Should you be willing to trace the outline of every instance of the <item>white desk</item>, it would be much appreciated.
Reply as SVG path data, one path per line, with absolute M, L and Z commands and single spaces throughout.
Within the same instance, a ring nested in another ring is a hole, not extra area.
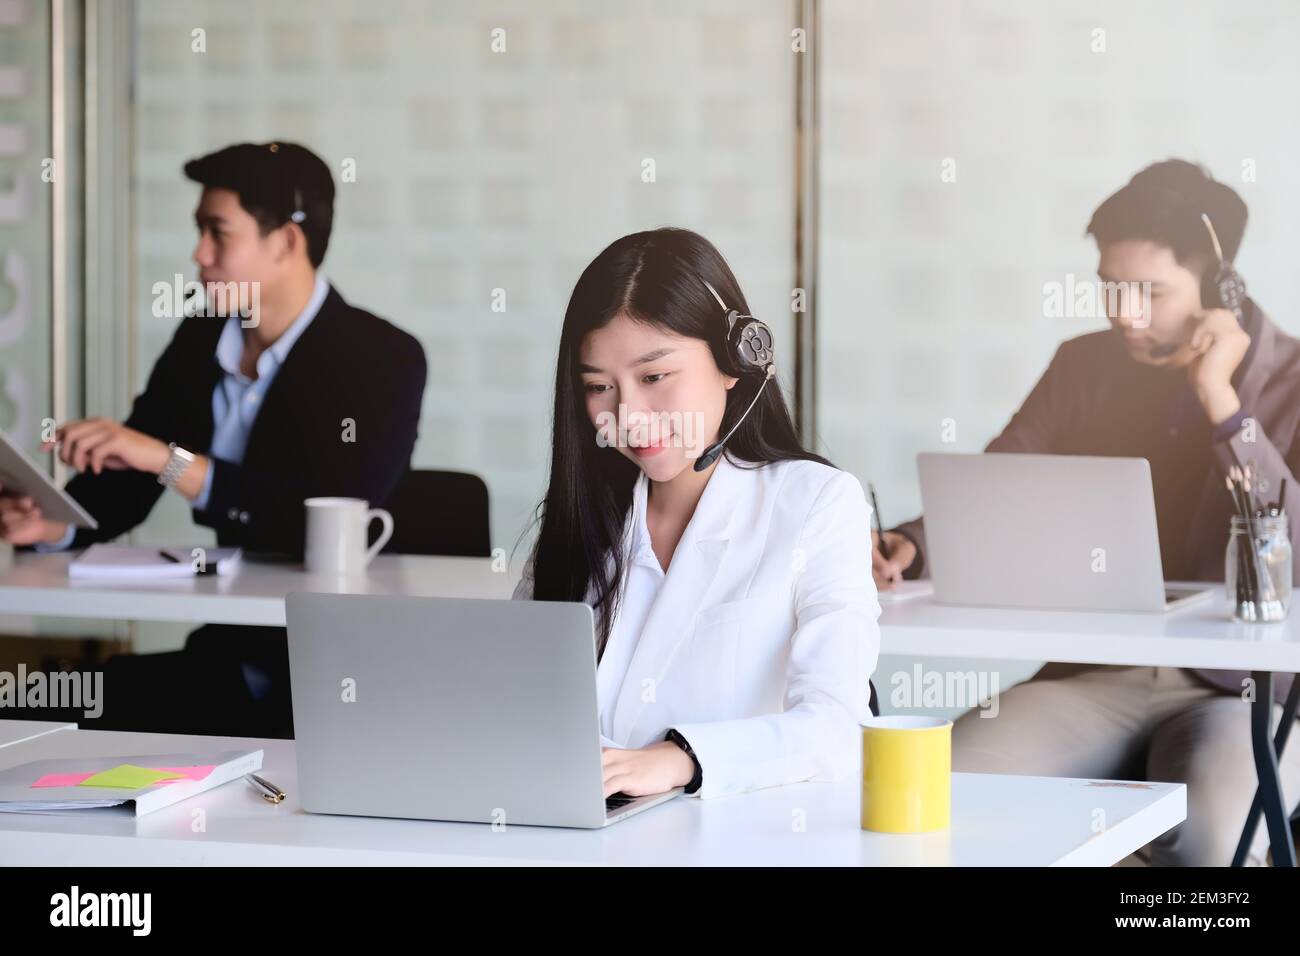
M 1051 611 L 943 606 L 925 598 L 881 605 L 881 652 L 887 654 L 1218 669 L 1300 672 L 1300 609 L 1278 624 L 1249 625 L 1232 619 L 1216 598 L 1167 613 L 1122 613 Z
M 299 810 L 293 741 L 190 737 L 76 730 L 53 734 L 0 750 L 0 769 L 35 760 L 92 755 L 127 756 L 249 747 L 265 750 L 264 776 L 288 792 L 287 801 L 275 807 L 240 780 L 140 819 L 117 811 L 81 811 L 71 814 L 0 814 L 0 859 L 17 864 L 62 865 L 430 865 L 533 864 L 857 866 L 912 865 L 1111 865 L 1186 819 L 1186 790 L 1182 784 L 1139 784 L 995 775 L 954 774 L 952 826 L 948 831 L 919 835 L 865 834 L 858 825 L 859 783 L 799 784 L 707 800 L 680 798 L 599 831 L 515 826 L 496 833 L 489 825 L 311 815 Z M 203 832 L 195 832 L 195 810 L 203 809 Z M 1099 810 L 1107 829 L 1091 832 Z
M 76 723 L 0 719 L 0 748 L 6 747 L 59 731 L 76 729 Z
M 1231 620 L 1216 600 L 1166 614 L 1120 614 L 943 607 L 926 598 L 884 606 L 881 622 L 882 652 L 893 654 L 1098 663 L 1116 665 L 1195 667 L 1253 671 L 1260 691 L 1251 735 L 1260 787 L 1257 803 L 1267 820 L 1276 861 L 1295 861 L 1294 848 L 1282 800 L 1277 764 L 1284 733 L 1295 721 L 1284 720 L 1275 738 L 1268 707 L 1273 672 L 1300 672 L 1300 613 L 1277 625 L 1249 626 Z M 517 575 L 493 572 L 491 559 L 380 555 L 362 578 L 347 580 L 308 575 L 297 566 L 246 564 L 238 575 L 141 584 L 69 582 L 66 571 L 70 553 L 16 555 L 7 569 L 0 563 L 0 612 L 96 618 L 276 625 L 284 625 L 284 595 L 297 590 L 463 597 L 504 598 L 510 595 Z M 1253 833 L 1258 811 L 1252 810 L 1242 836 Z
M 70 581 L 66 569 L 75 554 L 68 552 L 45 554 L 17 553 L 0 573 L 0 613 L 108 619 L 285 626 L 284 596 L 293 591 L 384 594 L 477 598 L 509 598 L 515 584 L 513 575 L 493 571 L 491 558 L 378 555 L 363 575 L 352 578 L 307 574 L 300 565 L 245 562 L 238 572 L 229 576 L 204 576 L 168 581 L 138 582 Z
M 1243 862 L 1261 812 L 1266 820 L 1275 864 L 1295 866 L 1296 856 L 1277 763 L 1293 727 L 1300 698 L 1300 678 L 1295 681 L 1276 730 L 1272 723 L 1273 672 L 1300 673 L 1300 610 L 1278 624 L 1248 625 L 1232 619 L 1225 608 L 1220 587 L 1213 599 L 1167 613 L 1115 613 L 1024 610 L 943 606 L 928 598 L 882 604 L 881 651 L 887 654 L 1087 663 L 1124 666 L 1159 666 L 1251 671 L 1257 688 L 1252 710 L 1251 740 L 1259 786 L 1233 863 Z M 889 692 L 878 684 L 878 694 Z

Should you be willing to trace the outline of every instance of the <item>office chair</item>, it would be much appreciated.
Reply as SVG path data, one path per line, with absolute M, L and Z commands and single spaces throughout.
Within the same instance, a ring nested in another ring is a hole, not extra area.
M 475 474 L 449 471 L 411 469 L 403 475 L 388 502 L 382 506 L 394 516 L 394 534 L 382 553 L 486 557 L 491 556 L 488 490 L 483 480 Z M 372 542 L 378 537 L 376 528 L 371 535 Z

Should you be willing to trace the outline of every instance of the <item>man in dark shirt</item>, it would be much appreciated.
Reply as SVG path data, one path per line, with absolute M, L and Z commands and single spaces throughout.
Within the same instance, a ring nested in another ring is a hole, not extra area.
M 987 451 L 1147 458 L 1151 469 L 1165 579 L 1221 581 L 1233 505 L 1224 485 L 1229 467 L 1249 467 L 1264 498 L 1279 494 L 1284 478 L 1294 498 L 1300 462 L 1300 342 L 1284 333 L 1248 298 L 1238 315 L 1219 305 L 1213 279 L 1220 263 L 1211 238 L 1212 227 L 1227 262 L 1234 259 L 1244 233 L 1247 209 L 1235 192 L 1190 163 L 1171 160 L 1145 169 L 1097 209 L 1087 230 L 1098 242 L 1103 282 L 1149 284 L 1150 296 L 1107 296 L 1111 329 L 1064 342 L 1022 406 Z M 1228 865 L 1256 789 L 1242 672 L 1049 664 L 1030 680 L 1001 695 L 996 720 L 970 711 L 954 726 L 954 769 L 1079 777 L 1120 777 L 1185 782 L 1189 790 L 1188 820 L 1153 845 L 1153 863 Z M 874 553 L 873 570 L 880 588 L 925 574 L 925 523 L 919 518 L 884 534 L 890 558 Z M 1300 748 L 1291 746 L 1282 761 L 1282 780 L 1290 806 L 1300 792 Z M 1260 825 L 1252 853 L 1263 856 L 1268 836 Z M 1291 686 L 1288 678 L 1275 681 L 1279 701 Z

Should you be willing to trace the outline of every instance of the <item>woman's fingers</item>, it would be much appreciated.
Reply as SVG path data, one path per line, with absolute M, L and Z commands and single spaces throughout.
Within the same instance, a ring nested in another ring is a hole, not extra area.
M 630 796 L 635 795 L 630 788 L 635 788 L 635 777 L 629 773 L 621 773 L 610 777 L 606 777 L 603 782 L 603 793 L 606 798 L 617 792 L 626 792 Z

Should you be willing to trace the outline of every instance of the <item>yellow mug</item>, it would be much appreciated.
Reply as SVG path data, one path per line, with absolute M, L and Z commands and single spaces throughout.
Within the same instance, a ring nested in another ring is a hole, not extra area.
M 945 829 L 951 823 L 951 740 L 952 722 L 946 719 L 917 716 L 881 716 L 862 722 L 862 771 L 861 826 L 863 830 L 891 833 L 917 833 Z

